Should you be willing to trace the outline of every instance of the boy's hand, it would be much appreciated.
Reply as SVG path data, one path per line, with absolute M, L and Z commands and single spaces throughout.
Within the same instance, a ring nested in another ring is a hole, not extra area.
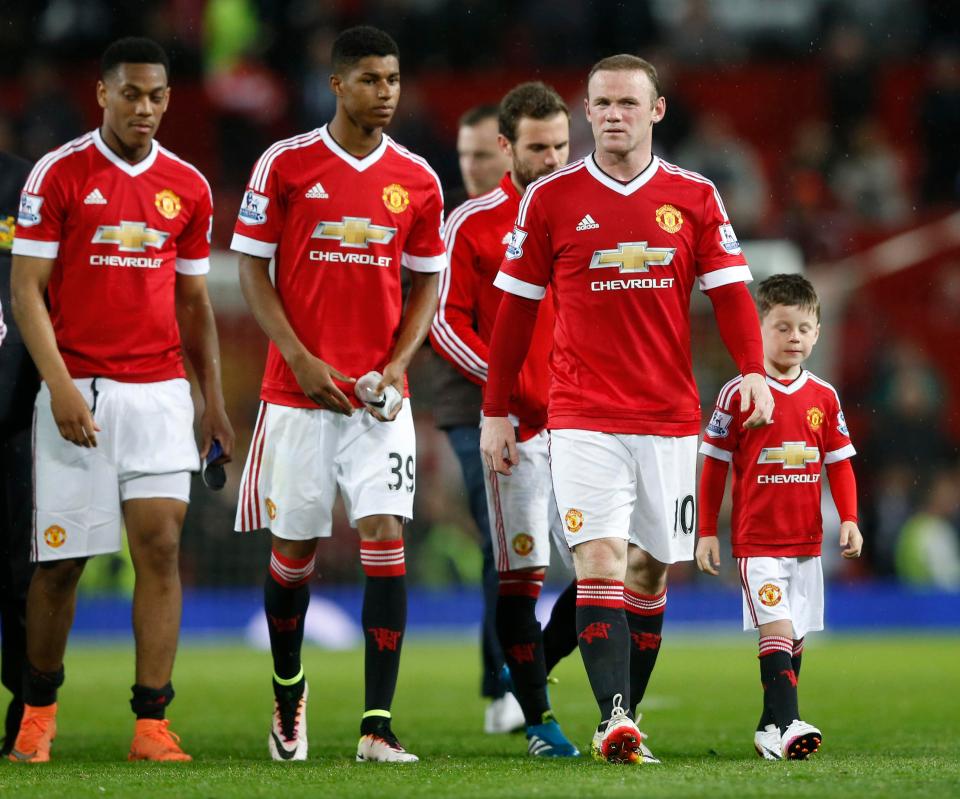
M 718 538 L 715 536 L 705 536 L 699 538 L 696 546 L 695 559 L 698 567 L 701 571 L 715 576 L 719 576 L 720 555 Z
M 842 557 L 849 559 L 854 559 L 860 557 L 863 544 L 863 536 L 859 530 L 858 525 L 854 522 L 848 521 L 842 523 L 840 529 L 840 537 L 839 541 L 842 549 Z

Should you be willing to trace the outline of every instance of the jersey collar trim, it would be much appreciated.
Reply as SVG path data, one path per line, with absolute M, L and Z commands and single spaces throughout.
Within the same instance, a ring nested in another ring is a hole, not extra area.
M 801 389 L 807 382 L 809 372 L 804 368 L 798 377 L 792 381 L 789 385 L 785 385 L 779 381 L 767 375 L 766 380 L 768 386 L 772 389 L 788 395 L 795 393 Z
M 111 150 L 103 140 L 99 129 L 95 129 L 92 135 L 94 145 L 98 150 L 108 161 L 121 170 L 132 177 L 136 177 L 150 169 L 156 161 L 159 150 L 159 144 L 152 139 L 150 153 L 143 159 L 135 164 L 130 164 Z
M 588 172 L 600 183 L 621 195 L 628 196 L 632 194 L 649 182 L 659 169 L 660 161 L 659 157 L 653 156 L 649 165 L 628 183 L 622 183 L 606 174 L 595 161 L 595 153 L 583 159 Z
M 362 172 L 377 163 L 385 153 L 390 139 L 386 134 L 382 134 L 380 145 L 361 160 L 357 158 L 342 148 L 329 133 L 328 126 L 324 125 L 319 130 L 320 137 L 331 152 L 357 171 Z

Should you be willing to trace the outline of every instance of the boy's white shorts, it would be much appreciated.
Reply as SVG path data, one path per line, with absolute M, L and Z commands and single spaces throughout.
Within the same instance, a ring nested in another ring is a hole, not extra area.
M 199 469 L 199 457 L 193 431 L 194 407 L 187 379 L 177 379 L 148 383 L 127 383 L 99 377 L 73 380 L 93 412 L 98 431 L 96 448 L 80 447 L 62 438 L 52 415 L 49 387 L 43 382 L 35 401 L 34 428 L 35 502 L 33 560 L 51 561 L 119 551 L 121 547 L 121 503 L 131 499 L 168 498 L 189 502 L 191 472 Z
M 615 434 L 569 429 L 550 431 L 551 467 L 554 489 L 567 541 L 571 549 L 586 541 L 604 538 L 622 538 L 638 546 L 662 563 L 668 564 L 692 559 L 694 550 L 696 465 L 698 436 L 670 437 L 629 434 Z
M 494 556 L 498 572 L 544 567 L 550 564 L 550 540 L 553 536 L 558 552 L 568 567 L 572 568 L 572 559 L 564 536 L 553 489 L 549 460 L 549 434 L 544 430 L 533 437 L 517 444 L 521 462 L 512 468 L 512 475 L 505 476 L 488 469 L 484 475 Z
M 750 557 L 737 559 L 743 595 L 743 627 L 745 631 L 756 629 L 763 624 L 784 620 L 792 621 L 795 639 L 803 638 L 808 632 L 823 630 L 824 595 L 821 557 L 806 557 Z
M 332 510 L 339 487 L 351 525 L 369 515 L 393 515 L 408 519 L 412 518 L 415 483 L 416 443 L 411 407 L 407 399 L 395 420 L 381 423 L 365 410 L 357 410 L 349 417 L 327 410 L 290 407 L 263 402 L 261 406 L 242 478 L 235 528 L 238 532 L 267 528 L 278 537 L 290 540 L 305 540 L 332 535 Z

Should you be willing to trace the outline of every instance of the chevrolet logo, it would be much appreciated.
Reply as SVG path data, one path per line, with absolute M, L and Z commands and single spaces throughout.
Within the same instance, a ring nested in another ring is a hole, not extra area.
M 343 247 L 360 248 L 367 249 L 371 243 L 384 244 L 390 243 L 398 229 L 374 224 L 373 225 L 370 218 L 344 217 L 342 222 L 332 222 L 324 221 L 319 223 L 312 234 L 312 238 L 329 239 L 339 241 Z
M 146 227 L 146 223 L 122 221 L 119 226 L 100 225 L 91 243 L 104 244 L 116 244 L 121 252 L 145 252 L 147 247 L 161 248 L 169 236 L 169 232 L 154 229 Z
M 649 265 L 665 266 L 670 264 L 677 248 L 653 247 L 648 247 L 646 241 L 638 242 L 619 243 L 616 249 L 595 251 L 589 266 L 592 269 L 599 268 L 618 267 L 620 273 L 650 272 Z
M 804 469 L 807 463 L 814 463 L 820 461 L 820 450 L 814 447 L 808 447 L 804 441 L 798 442 L 784 442 L 783 447 L 762 448 L 757 464 L 766 464 L 781 463 L 784 469 Z

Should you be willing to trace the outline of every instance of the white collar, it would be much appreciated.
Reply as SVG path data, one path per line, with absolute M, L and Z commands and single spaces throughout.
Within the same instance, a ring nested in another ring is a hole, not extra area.
M 102 138 L 99 127 L 93 133 L 93 143 L 103 156 L 114 165 L 132 177 L 138 176 L 151 168 L 155 162 L 159 151 L 159 147 L 157 141 L 152 139 L 150 153 L 143 159 L 135 164 L 130 164 L 112 151 Z
M 623 183 L 613 178 L 603 171 L 596 162 L 594 153 L 583 159 L 587 170 L 596 180 L 605 186 L 622 195 L 627 196 L 632 194 L 648 182 L 652 178 L 659 168 L 660 158 L 654 155 L 647 167 L 627 183 Z
M 362 172 L 377 163 L 386 151 L 390 138 L 383 132 L 380 145 L 360 160 L 345 150 L 334 139 L 328 130 L 328 125 L 324 125 L 319 130 L 320 137 L 333 154 L 338 157 L 357 171 Z
M 800 390 L 807 382 L 809 373 L 806 369 L 802 369 L 801 374 L 790 383 L 786 385 L 776 379 L 766 375 L 766 379 L 767 383 L 771 388 L 787 395 L 792 394 Z

